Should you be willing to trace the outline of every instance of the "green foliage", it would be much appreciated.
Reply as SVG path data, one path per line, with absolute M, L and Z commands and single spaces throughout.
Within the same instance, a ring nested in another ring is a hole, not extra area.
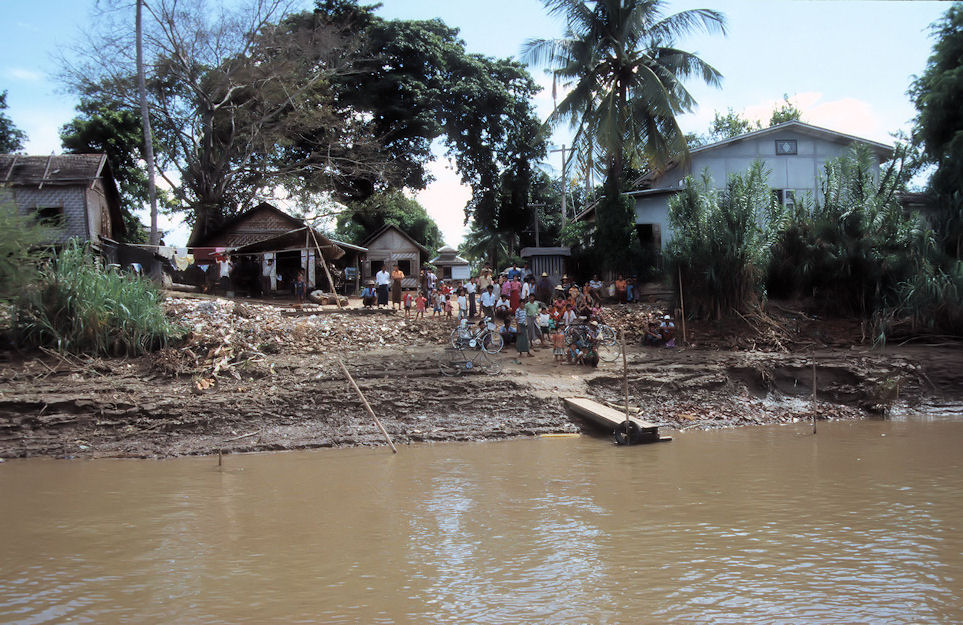
M 443 245 L 440 231 L 436 223 L 416 200 L 405 196 L 401 191 L 393 190 L 373 195 L 364 201 L 351 204 L 336 217 L 335 238 L 358 244 L 387 224 L 396 226 L 433 252 Z
M 535 64 L 552 67 L 555 80 L 569 90 L 548 119 L 549 125 L 567 120 L 575 130 L 574 145 L 580 160 L 588 165 L 599 151 L 605 162 L 606 172 L 605 189 L 611 200 L 599 205 L 596 215 L 606 234 L 620 241 L 626 238 L 629 225 L 623 222 L 624 209 L 616 198 L 620 192 L 624 165 L 641 169 L 648 163 L 662 164 L 686 151 L 685 139 L 675 115 L 691 110 L 696 102 L 682 81 L 694 75 L 711 85 L 719 85 L 721 74 L 700 58 L 677 47 L 676 39 L 693 31 L 724 32 L 724 18 L 720 13 L 705 9 L 688 10 L 665 16 L 663 0 L 600 0 L 591 4 L 578 0 L 543 0 L 550 13 L 565 16 L 567 27 L 563 39 L 533 40 L 526 43 L 526 58 Z M 625 254 L 605 247 L 603 257 L 610 268 Z
M 756 162 L 744 176 L 733 175 L 722 192 L 713 189 L 711 179 L 706 172 L 700 181 L 688 177 L 683 191 L 671 199 L 669 205 L 669 221 L 676 235 L 667 246 L 668 272 L 674 277 L 681 268 L 686 291 L 686 309 L 697 316 L 716 318 L 729 314 L 730 310 L 744 311 L 755 305 L 764 294 L 763 283 L 773 244 L 783 226 L 782 214 L 767 183 L 768 173 L 760 162 Z
M 37 223 L 33 216 L 20 215 L 16 205 L 3 197 L 3 190 L 0 188 L 0 301 L 9 301 L 19 296 L 27 285 L 31 283 L 35 275 L 41 252 L 40 245 L 51 240 L 52 234 L 48 228 Z
M 687 135 L 687 142 L 690 149 L 736 137 L 762 128 L 758 121 L 753 122 L 743 117 L 730 108 L 725 115 L 715 110 L 713 120 L 706 135 Z
M 784 94 L 782 105 L 774 110 L 771 116 L 769 123 L 770 127 L 789 121 L 801 121 L 802 111 L 790 102 L 788 94 Z
M 40 270 L 38 279 L 26 288 L 16 303 L 13 335 L 18 344 L 29 347 L 49 347 L 61 352 L 96 355 L 139 355 L 164 346 L 182 332 L 165 317 L 161 304 L 161 296 L 149 280 L 105 268 L 87 248 L 73 240 L 63 248 Z
M 937 167 L 930 180 L 930 189 L 935 196 L 937 212 L 935 228 L 943 240 L 946 250 L 957 258 L 963 257 L 963 107 L 959 106 L 963 98 L 963 3 L 953 3 L 942 18 L 933 25 L 934 32 L 938 38 L 923 74 L 915 79 L 909 91 L 918 112 L 914 127 L 914 141 L 923 147 L 925 160 Z
M 489 227 L 481 226 L 476 220 L 470 226 L 459 249 L 460 254 L 476 265 L 486 261 L 494 268 L 506 266 L 510 261 L 513 250 L 517 249 L 517 234 L 512 232 L 501 232 Z
M 895 301 L 890 310 L 881 317 L 892 323 L 901 318 L 910 318 L 913 332 L 926 330 L 958 334 L 963 326 L 963 261 L 944 257 L 934 232 L 928 229 L 919 229 L 914 232 L 913 253 L 911 257 L 913 265 L 906 278 L 897 284 Z
M 9 107 L 6 101 L 7 91 L 0 92 L 0 93 L 0 154 L 11 153 L 22 150 L 24 146 L 24 142 L 27 138 L 26 134 L 15 126 L 11 119 L 3 112 Z
M 809 209 L 804 202 L 796 211 L 780 239 L 769 282 L 772 292 L 784 292 L 790 289 L 800 294 L 814 295 L 833 313 L 858 315 L 867 319 L 891 303 L 897 284 L 912 274 L 916 248 L 912 243 L 920 228 L 918 217 L 905 214 L 894 193 L 902 186 L 903 174 L 895 164 L 877 176 L 874 172 L 874 158 L 866 146 L 855 146 L 849 155 L 827 162 L 822 179 L 819 196 Z
M 60 133 L 63 149 L 70 153 L 106 153 L 121 194 L 121 210 L 127 232 L 121 241 L 133 243 L 146 243 L 148 239 L 147 229 L 134 212 L 149 202 L 147 174 L 140 163 L 143 159 L 143 132 L 139 112 L 118 102 L 105 102 L 83 97 L 78 108 L 79 115 L 62 127 Z M 161 208 L 172 209 L 176 205 L 165 191 L 158 189 L 158 202 Z

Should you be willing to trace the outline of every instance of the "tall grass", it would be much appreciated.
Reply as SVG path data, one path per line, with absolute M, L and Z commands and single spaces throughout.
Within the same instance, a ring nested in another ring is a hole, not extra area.
M 24 286 L 34 279 L 42 250 L 40 246 L 54 237 L 54 231 L 50 228 L 38 223 L 32 216 L 20 215 L 17 208 L 4 189 L 0 186 L 0 301 L 8 301 L 17 297 L 23 292 Z
M 764 297 L 763 280 L 768 266 L 772 245 L 782 225 L 782 215 L 767 183 L 768 171 L 757 161 L 744 176 L 732 175 L 722 191 L 714 189 L 707 173 L 699 181 L 687 177 L 685 189 L 669 202 L 669 219 L 675 235 L 667 247 L 670 274 L 673 278 L 681 272 L 686 287 L 686 308 L 697 316 L 717 319 L 729 314 L 732 309 L 742 311 L 751 307 Z
M 161 296 L 149 280 L 104 267 L 83 245 L 71 241 L 42 267 L 36 282 L 25 289 L 16 304 L 13 334 L 18 344 L 29 347 L 48 347 L 63 352 L 96 355 L 139 355 L 161 347 L 180 334 L 180 330 L 166 318 L 161 306 Z

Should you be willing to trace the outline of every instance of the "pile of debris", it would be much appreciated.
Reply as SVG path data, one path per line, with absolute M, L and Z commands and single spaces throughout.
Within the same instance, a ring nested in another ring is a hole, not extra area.
M 302 309 L 266 304 L 238 302 L 221 298 L 213 300 L 171 297 L 165 300 L 165 313 L 189 332 L 185 344 L 162 351 L 154 356 L 154 366 L 170 375 L 202 373 L 214 377 L 227 373 L 239 378 L 244 368 L 257 367 L 268 353 L 303 354 L 333 352 L 354 352 L 397 345 L 443 345 L 449 340 L 452 324 L 438 319 L 404 320 L 403 313 L 361 314 L 356 310 L 337 311 L 314 309 Z

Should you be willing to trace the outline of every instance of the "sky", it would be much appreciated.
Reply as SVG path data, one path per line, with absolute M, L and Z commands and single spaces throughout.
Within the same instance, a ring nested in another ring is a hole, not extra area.
M 912 1 L 668 0 L 667 12 L 711 7 L 727 17 L 727 35 L 693 35 L 679 41 L 678 46 L 698 55 L 723 73 L 724 81 L 718 90 L 693 81 L 687 84 L 699 105 L 679 119 L 685 132 L 706 133 L 715 112 L 730 109 L 766 124 L 773 108 L 781 103 L 784 93 L 802 112 L 804 122 L 890 144 L 892 132 L 909 130 L 915 111 L 906 93 L 914 76 L 922 72 L 933 46 L 930 27 L 949 8 L 946 2 Z M 6 114 L 28 135 L 26 151 L 31 154 L 61 152 L 58 129 L 75 115 L 76 97 L 64 91 L 57 79 L 58 58 L 87 29 L 96 27 L 92 15 L 96 0 L 0 0 L 0 91 L 8 90 Z M 519 57 L 524 42 L 533 38 L 554 38 L 563 35 L 564 23 L 547 13 L 539 0 L 382 0 L 381 17 L 392 19 L 440 19 L 459 30 L 469 52 L 501 58 Z M 437 160 L 429 167 L 437 181 L 415 195 L 440 226 L 446 243 L 457 247 L 465 233 L 463 208 L 471 195 L 449 162 Z M 534 78 L 546 88 L 536 99 L 537 110 L 544 120 L 552 110 L 551 79 L 543 68 L 530 68 Z M 167 244 L 184 245 L 188 228 L 162 216 L 161 227 L 168 230 Z M 553 148 L 568 142 L 569 136 L 563 127 L 553 134 Z M 559 170 L 562 156 L 555 153 L 546 165 Z

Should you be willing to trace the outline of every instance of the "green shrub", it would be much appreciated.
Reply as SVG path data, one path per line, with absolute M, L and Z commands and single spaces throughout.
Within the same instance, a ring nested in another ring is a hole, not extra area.
M 36 275 L 37 266 L 42 252 L 41 244 L 51 239 L 52 235 L 50 229 L 37 223 L 33 216 L 20 215 L 16 206 L 4 198 L 0 198 L 0 301 L 10 301 L 22 293 L 25 285 L 33 281 Z
M 49 347 L 58 351 L 96 355 L 138 355 L 161 347 L 180 334 L 180 330 L 166 318 L 161 306 L 161 296 L 149 280 L 103 267 L 99 260 L 83 245 L 71 241 L 41 268 L 37 280 L 25 289 L 16 304 L 13 334 L 18 344 L 28 347 Z

